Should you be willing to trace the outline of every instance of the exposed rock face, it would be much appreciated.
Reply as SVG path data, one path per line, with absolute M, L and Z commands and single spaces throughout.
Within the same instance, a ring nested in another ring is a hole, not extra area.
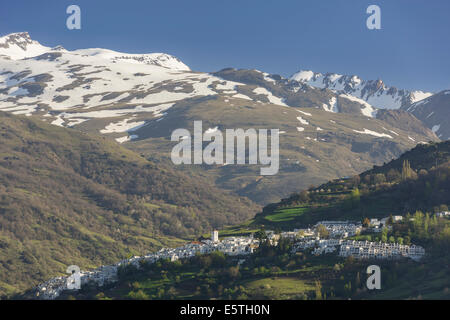
M 403 109 L 411 113 L 428 126 L 442 140 L 450 140 L 450 90 L 444 90 L 430 97 L 416 103 L 407 108 Z

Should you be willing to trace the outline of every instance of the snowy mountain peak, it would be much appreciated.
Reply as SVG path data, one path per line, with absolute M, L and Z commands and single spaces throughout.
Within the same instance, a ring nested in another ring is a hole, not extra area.
M 363 80 L 355 75 L 342 75 L 334 73 L 328 73 L 324 74 L 315 72 L 308 70 L 302 70 L 292 75 L 290 79 L 318 88 L 326 88 L 336 92 L 354 96 L 367 102 L 372 106 L 383 109 L 398 109 L 402 107 L 408 106 L 415 102 L 422 100 L 432 95 L 432 93 L 419 91 L 410 91 L 386 86 L 384 82 L 380 79 L 376 80 Z
M 33 42 L 28 32 L 20 32 L 16 33 L 12 33 L 2 37 L 0 37 L 0 42 L 3 46 L 16 45 L 25 50 L 28 44 L 32 44 Z
M 317 75 L 322 75 L 309 70 L 301 70 L 290 77 L 292 78 L 290 79 L 300 82 L 307 82 L 314 78 L 316 74 Z
M 52 48 L 44 46 L 31 38 L 28 32 L 19 32 L 0 37 L 0 56 L 5 56 L 13 60 L 17 60 L 39 56 L 49 52 L 58 52 L 76 55 L 89 56 L 101 59 L 105 59 L 114 62 L 120 61 L 125 62 L 160 66 L 166 68 L 179 71 L 190 71 L 190 68 L 177 58 L 171 55 L 163 53 L 135 54 L 129 54 L 101 48 L 83 49 L 73 51 L 69 51 L 59 45 Z
M 377 89 L 381 89 L 381 88 L 385 89 L 385 87 L 384 82 L 380 79 L 378 79 L 376 83 L 377 83 Z
M 63 46 L 59 45 L 57 46 L 56 46 L 50 49 L 53 51 L 67 51 Z
M 15 33 L 9 34 L 0 38 L 0 55 L 4 55 L 14 60 L 22 59 L 24 58 L 36 56 L 44 53 L 50 50 L 50 48 L 43 46 L 39 42 L 32 40 L 28 32 L 19 32 Z
M 120 60 L 137 63 L 142 63 L 151 65 L 155 65 L 167 68 L 174 70 L 183 71 L 190 71 L 190 68 L 177 58 L 171 55 L 163 53 L 139 54 L 127 54 L 117 53 L 117 55 L 111 59 L 114 61 Z

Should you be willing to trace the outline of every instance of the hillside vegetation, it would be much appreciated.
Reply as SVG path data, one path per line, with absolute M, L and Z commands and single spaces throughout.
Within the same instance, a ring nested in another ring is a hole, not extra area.
M 261 224 L 274 227 L 291 227 L 297 225 L 311 224 L 321 220 L 347 219 L 361 221 L 366 217 L 380 218 L 395 214 L 405 215 L 419 210 L 429 213 L 447 210 L 450 205 L 450 142 L 445 142 L 420 145 L 405 153 L 401 157 L 381 166 L 376 166 L 372 169 L 361 174 L 344 179 L 333 180 L 318 187 L 313 187 L 294 194 L 278 203 L 266 206 L 261 214 L 256 217 L 253 225 Z
M 131 255 L 155 250 L 160 247 L 179 243 L 180 239 L 226 224 L 238 223 L 251 217 L 259 208 L 249 201 L 218 189 L 202 177 L 180 173 L 167 164 L 151 162 L 107 139 L 93 136 L 70 129 L 59 128 L 28 117 L 0 113 L 0 295 L 14 292 L 31 286 L 65 271 L 67 265 L 76 264 L 83 268 L 90 268 L 107 263 L 112 263 Z
M 268 207 L 254 219 L 225 229 L 221 233 L 221 237 L 252 232 L 262 243 L 253 255 L 244 257 L 228 257 L 220 252 L 175 261 L 161 260 L 152 264 L 142 262 L 139 269 L 132 265 L 120 267 L 118 282 L 99 287 L 88 285 L 78 292 L 65 292 L 59 299 L 316 299 L 449 299 L 450 275 L 450 220 L 429 213 L 433 211 L 447 210 L 449 205 L 450 141 L 441 144 L 420 145 L 396 160 L 351 178 L 332 181 L 316 188 L 312 187 L 278 203 Z M 384 228 L 379 234 L 368 231 L 356 235 L 350 239 L 421 245 L 426 249 L 426 256 L 418 262 L 405 259 L 393 261 L 386 260 L 360 261 L 350 257 L 345 259 L 332 254 L 316 256 L 307 251 L 292 253 L 292 241 L 283 237 L 276 246 L 267 241 L 264 229 L 272 229 L 277 233 L 282 229 L 289 230 L 322 220 L 362 220 L 366 217 L 385 217 L 391 214 L 402 214 L 406 217 L 400 222 L 389 221 L 391 228 Z M 365 287 L 366 269 L 369 264 L 379 265 L 382 270 L 382 289 L 371 291 Z M 426 193 L 430 185 L 433 195 Z
M 390 238 L 396 237 L 399 242 L 403 236 L 406 242 L 410 235 L 414 242 L 425 246 L 428 255 L 418 263 L 410 260 L 389 261 L 385 260 L 367 261 L 341 258 L 333 254 L 318 256 L 305 252 L 292 253 L 292 243 L 287 239 L 282 239 L 276 247 L 264 241 L 254 254 L 244 257 L 229 257 L 220 252 L 175 261 L 161 260 L 153 264 L 142 262 L 138 270 L 133 264 L 120 269 L 118 282 L 109 284 L 101 288 L 87 285 L 77 292 L 67 291 L 59 299 L 131 299 L 135 300 L 156 299 L 271 299 L 298 299 L 302 300 L 345 299 L 450 299 L 450 273 L 449 257 L 450 239 L 450 220 L 416 213 L 414 222 L 410 221 L 394 224 Z M 382 271 L 382 290 L 368 290 L 365 283 L 367 266 L 373 263 L 379 265 Z

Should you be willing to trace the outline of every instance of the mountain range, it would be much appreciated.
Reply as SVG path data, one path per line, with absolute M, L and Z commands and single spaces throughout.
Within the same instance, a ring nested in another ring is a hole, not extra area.
M 337 84 L 349 77 L 325 76 L 323 81 L 328 82 L 333 78 L 336 84 L 325 87 L 314 87 L 299 73 L 290 79 L 256 70 L 238 70 L 229 68 L 213 73 L 193 72 L 177 58 L 167 54 L 127 54 L 104 49 L 84 49 L 69 51 L 59 46 L 54 48 L 46 47 L 31 39 L 28 33 L 17 33 L 0 38 L 0 110 L 35 117 L 52 124 L 110 137 L 128 148 L 150 157 L 167 159 L 174 144 L 170 140 L 171 131 L 178 128 L 192 129 L 193 120 L 202 120 L 206 129 L 245 128 L 279 128 L 282 136 L 280 140 L 280 174 L 274 177 L 261 177 L 258 173 L 259 169 L 249 166 L 206 166 L 180 169 L 197 170 L 206 175 L 220 187 L 236 192 L 261 204 L 267 204 L 287 195 L 300 185 L 304 187 L 340 176 L 348 176 L 390 160 L 419 143 L 438 140 L 435 134 L 411 114 L 402 110 L 376 108 L 366 96 L 352 95 L 350 91 L 340 90 Z M 387 93 L 396 92 L 393 98 L 413 101 L 430 94 L 391 89 Z M 369 81 L 359 92 L 366 92 L 373 84 Z M 317 83 L 320 75 L 314 74 Z
M 302 70 L 292 75 L 290 79 L 318 88 L 325 88 L 362 99 L 374 107 L 384 109 L 397 109 L 411 105 L 411 104 L 424 99 L 434 94 L 433 93 L 420 91 L 412 91 L 386 86 L 382 80 L 363 80 L 355 75 L 344 75 L 332 73 L 323 74 L 311 71 Z
M 361 99 L 376 108 L 383 109 L 404 110 L 411 113 L 423 122 L 429 128 L 435 132 L 440 139 L 445 140 L 450 139 L 449 123 L 450 113 L 450 90 L 446 90 L 436 93 L 426 92 L 418 90 L 413 91 L 386 86 L 382 80 L 363 80 L 355 75 L 343 75 L 332 73 L 323 74 L 311 71 L 306 71 L 302 70 L 292 75 L 290 79 L 303 83 L 316 88 L 326 88 L 332 90 L 345 96 L 349 95 L 357 99 Z
M 296 191 L 340 177 L 350 176 L 390 161 L 418 144 L 428 144 L 450 136 L 448 129 L 450 95 L 446 91 L 435 94 L 389 88 L 379 81 L 364 81 L 354 77 L 300 72 L 289 78 L 254 70 L 228 68 L 210 73 L 193 71 L 176 57 L 165 53 L 131 54 L 96 48 L 70 51 L 60 46 L 47 47 L 32 39 L 27 32 L 9 34 L 0 38 L 0 180 L 0 283 L 1 293 L 13 292 L 63 270 L 63 266 L 74 263 L 86 268 L 120 259 L 133 253 L 151 250 L 194 236 L 211 229 L 242 222 L 252 217 L 266 204 L 276 202 Z M 192 129 L 194 120 L 202 120 L 204 130 L 276 128 L 280 130 L 280 172 L 274 176 L 261 176 L 258 165 L 172 165 L 169 155 L 175 143 L 171 141 L 171 133 L 178 128 Z

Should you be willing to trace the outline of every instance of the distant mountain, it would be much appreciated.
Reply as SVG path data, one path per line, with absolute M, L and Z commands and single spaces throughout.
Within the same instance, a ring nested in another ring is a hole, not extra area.
M 367 106 L 365 113 L 369 115 L 371 112 L 376 115 L 377 109 L 403 110 L 409 112 L 419 119 L 429 128 L 435 132 L 440 139 L 445 140 L 450 139 L 450 91 L 446 90 L 435 94 L 429 92 L 404 90 L 386 86 L 382 80 L 362 80 L 357 76 L 341 75 L 333 73 L 322 74 L 311 71 L 299 71 L 293 75 L 290 79 L 317 88 L 326 88 L 332 90 L 340 95 L 340 97 L 345 97 L 358 102 Z M 336 105 L 335 107 L 336 112 L 343 112 Z
M 70 51 L 60 47 L 50 49 L 42 45 L 34 57 L 31 52 L 24 58 L 0 55 L 0 110 L 35 117 L 52 124 L 108 137 L 141 154 L 166 162 L 174 143 L 169 140 L 173 129 L 192 128 L 193 120 L 203 120 L 205 129 L 212 128 L 280 128 L 280 173 L 273 177 L 260 177 L 258 166 L 191 166 L 182 170 L 204 174 L 219 187 L 234 191 L 261 204 L 275 201 L 293 191 L 299 180 L 305 186 L 322 182 L 340 176 L 347 176 L 392 159 L 417 144 L 438 140 L 432 131 L 405 115 L 394 115 L 398 110 L 391 111 L 396 121 L 378 119 L 379 110 L 364 100 L 348 94 L 324 88 L 316 88 L 304 83 L 255 70 L 238 70 L 229 68 L 211 74 L 191 71 L 184 63 L 167 54 L 151 54 L 139 55 L 120 53 L 104 49 L 86 49 Z M 22 34 L 23 41 L 18 41 L 18 34 L 4 37 L 20 43 L 39 45 L 26 34 Z M 14 41 L 8 40 L 10 50 Z
M 176 70 L 190 71 L 189 67 L 175 57 L 162 53 L 140 54 L 133 54 L 123 53 L 105 49 L 94 48 L 92 49 L 83 49 L 72 51 L 68 51 L 61 46 L 57 46 L 53 48 L 47 47 L 32 39 L 28 32 L 19 32 L 0 37 L 0 54 L 12 60 L 18 60 L 26 58 L 30 58 L 39 56 L 45 53 L 53 53 L 58 52 L 67 54 L 68 53 L 85 57 L 95 57 L 108 60 L 114 63 L 121 60 L 133 63 L 142 64 L 154 65 Z M 47 57 L 56 57 L 51 54 Z
M 351 100 L 336 96 L 328 89 L 305 88 L 293 92 L 290 85 L 298 85 L 288 80 L 269 75 L 253 70 L 225 69 L 213 75 L 234 84 L 234 94 L 219 94 L 189 99 L 177 102 L 173 107 L 167 110 L 165 116 L 151 120 L 131 133 L 138 137 L 126 146 L 142 153 L 169 157 L 173 144 L 169 140 L 171 132 L 177 128 L 186 128 L 192 131 L 193 120 L 203 120 L 204 130 L 216 127 L 221 130 L 228 128 L 280 128 L 280 170 L 277 175 L 260 177 L 258 166 L 204 166 L 197 168 L 208 175 L 221 187 L 227 188 L 262 204 L 289 194 L 299 183 L 305 187 L 335 177 L 351 175 L 371 167 L 374 163 L 379 164 L 389 161 L 417 144 L 437 140 L 436 136 L 411 114 L 400 110 L 380 110 L 376 118 L 365 116 L 361 111 L 365 106 Z M 338 105 L 348 113 L 337 113 L 326 110 L 322 107 L 325 101 L 330 101 L 333 97 L 338 101 Z M 215 90 L 219 85 L 210 85 L 211 90 Z
M 382 109 L 397 109 L 408 106 L 414 103 L 424 99 L 432 95 L 434 93 L 419 91 L 412 91 L 386 86 L 382 80 L 363 80 L 355 75 L 343 75 L 332 73 L 328 73 L 324 74 L 311 71 L 306 71 L 302 70 L 292 75 L 290 79 L 318 88 L 326 88 L 341 93 L 347 94 L 363 100 L 370 104 L 371 106 Z
M 41 45 L 38 41 L 32 40 L 27 32 L 21 32 L 17 33 L 13 33 L 2 37 L 0 37 L 0 54 L 14 60 L 37 56 L 42 54 L 51 50 L 51 48 Z
M 404 107 L 403 109 L 411 113 L 419 119 L 435 132 L 438 137 L 443 140 L 450 140 L 450 90 L 446 90 L 438 93 L 425 99 L 415 103 L 408 107 Z

